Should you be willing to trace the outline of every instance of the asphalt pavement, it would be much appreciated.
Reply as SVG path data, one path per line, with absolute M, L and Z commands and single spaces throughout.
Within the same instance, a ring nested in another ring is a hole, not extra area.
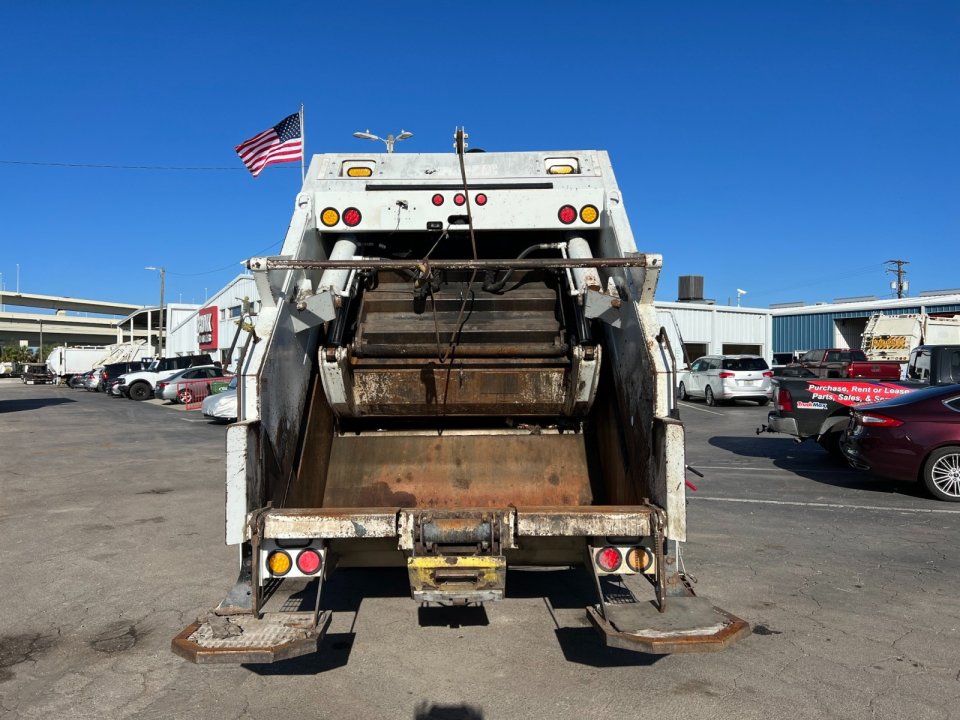
M 681 404 L 687 431 L 687 461 L 706 477 L 691 476 L 684 564 L 699 593 L 751 623 L 754 633 L 723 653 L 656 657 L 604 648 L 582 610 L 591 600 L 588 577 L 578 570 L 510 570 L 505 601 L 450 613 L 423 611 L 410 598 L 405 576 L 399 571 L 341 570 L 333 576 L 323 598 L 334 619 L 319 654 L 268 666 L 195 666 L 169 652 L 170 638 L 220 600 L 236 577 L 236 550 L 223 544 L 224 427 L 158 403 L 140 403 L 77 390 L 0 380 L 0 571 L 4 580 L 4 612 L 0 613 L 0 718 L 359 718 L 538 719 L 632 717 L 683 718 L 960 718 L 960 506 L 933 500 L 918 486 L 892 483 L 849 469 L 813 444 L 796 445 L 789 437 L 753 434 L 768 410 L 751 404 L 710 408 L 696 402 Z

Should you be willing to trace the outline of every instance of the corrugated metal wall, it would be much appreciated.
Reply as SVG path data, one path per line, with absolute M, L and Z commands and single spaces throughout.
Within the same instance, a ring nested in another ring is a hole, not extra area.
M 722 354 L 724 344 L 754 345 L 760 348 L 760 353 L 769 359 L 772 352 L 772 332 L 771 313 L 766 310 L 725 306 L 656 302 L 656 308 L 662 321 L 669 315 L 673 316 L 685 344 L 706 344 L 708 354 Z
M 890 308 L 865 308 L 849 311 L 839 311 L 790 315 L 775 315 L 772 319 L 774 352 L 793 352 L 835 346 L 835 321 L 839 319 L 852 318 L 867 318 L 874 314 L 896 315 L 918 313 L 960 312 L 960 304 L 926 305 L 921 305 Z

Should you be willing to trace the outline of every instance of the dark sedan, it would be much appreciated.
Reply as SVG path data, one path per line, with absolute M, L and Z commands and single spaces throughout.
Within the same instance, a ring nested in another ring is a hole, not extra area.
M 921 389 L 884 402 L 857 407 L 853 412 L 841 445 L 845 455 L 853 467 L 870 471 L 879 476 L 906 481 L 922 481 L 933 496 L 942 500 L 960 502 L 960 384 Z

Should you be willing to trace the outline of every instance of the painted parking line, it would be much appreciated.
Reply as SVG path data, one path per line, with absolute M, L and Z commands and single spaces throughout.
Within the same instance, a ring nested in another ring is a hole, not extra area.
M 707 413 L 721 416 L 725 413 L 717 412 L 712 410 L 708 410 L 704 408 L 685 402 L 681 401 L 679 404 L 685 407 Z
M 768 500 L 741 498 L 731 498 L 695 495 L 686 495 L 687 499 L 692 500 L 737 503 L 808 507 L 830 509 L 881 511 L 905 513 L 934 514 L 960 515 L 960 510 L 925 508 L 918 508 L 875 506 L 835 503 L 825 503 L 790 501 Z

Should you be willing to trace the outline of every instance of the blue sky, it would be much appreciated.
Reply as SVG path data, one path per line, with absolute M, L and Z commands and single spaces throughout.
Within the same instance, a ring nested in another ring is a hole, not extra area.
M 235 170 L 135 170 L 0 163 L 0 269 L 5 287 L 12 291 L 19 262 L 21 291 L 146 303 L 156 302 L 158 279 L 145 265 L 167 267 L 167 300 L 202 301 L 241 270 L 240 260 L 280 245 L 299 185 L 299 165 L 273 166 L 255 180 L 241 167 L 232 147 L 305 105 L 307 152 L 342 152 L 366 146 L 350 134 L 365 128 L 382 135 L 404 128 L 416 134 L 397 151 L 448 152 L 454 127 L 465 124 L 474 146 L 497 150 L 601 148 L 610 151 L 639 248 L 665 256 L 658 299 L 676 300 L 677 275 L 704 274 L 706 295 L 724 304 L 744 287 L 746 306 L 862 295 L 891 296 L 883 260 L 906 258 L 911 292 L 960 287 L 960 2 L 907 2 L 506 2 L 479 3 L 64 3 L 8 3 L 1 56 L 0 162 L 223 167 Z

